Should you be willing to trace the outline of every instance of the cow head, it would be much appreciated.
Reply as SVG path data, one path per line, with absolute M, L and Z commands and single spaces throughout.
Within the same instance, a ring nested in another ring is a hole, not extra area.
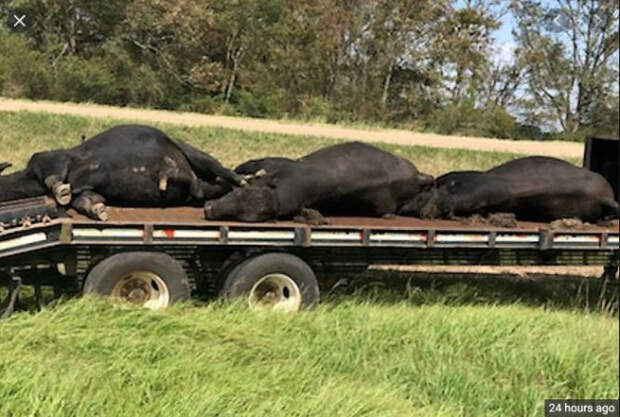
M 205 204 L 205 218 L 211 220 L 218 220 L 223 219 L 236 220 L 248 222 L 257 222 L 269 220 L 276 218 L 278 213 L 278 202 L 273 189 L 265 185 L 252 185 L 242 188 L 238 188 L 218 199 L 210 201 Z
M 441 214 L 438 202 L 439 198 L 439 191 L 435 185 L 419 193 L 415 197 L 400 208 L 399 214 L 407 216 L 411 216 L 423 218 L 438 218 Z

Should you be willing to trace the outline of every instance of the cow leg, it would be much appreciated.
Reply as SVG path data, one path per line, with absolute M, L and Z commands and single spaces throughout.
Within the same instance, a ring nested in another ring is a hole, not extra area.
M 95 220 L 106 221 L 108 220 L 107 208 L 105 205 L 105 198 L 99 194 L 92 191 L 83 191 L 73 200 L 72 205 L 75 210 Z
M 62 150 L 60 151 L 49 151 L 37 153 L 32 156 L 29 161 L 26 170 L 34 177 L 44 184 L 53 194 L 58 203 L 63 206 L 70 204 L 72 191 L 70 184 L 65 182 L 70 167 L 72 163 L 72 158 L 67 151 Z
M 178 164 L 170 157 L 167 156 L 163 158 L 163 165 L 160 170 L 158 174 L 159 186 L 159 191 L 166 191 L 168 187 L 168 182 L 171 181 L 182 183 L 192 184 L 192 177 L 195 178 L 195 174 L 180 170 Z
M 44 179 L 44 183 L 47 188 L 51 190 L 56 200 L 60 205 L 64 206 L 68 205 L 71 201 L 72 193 L 72 189 L 70 183 L 63 183 L 62 179 L 57 175 L 50 175 Z
M 239 186 L 243 186 L 247 185 L 247 181 L 244 178 L 233 171 L 221 165 L 216 159 L 192 146 L 184 143 L 179 143 L 179 146 L 183 152 L 198 176 L 204 179 L 211 177 L 214 175 L 221 178 L 228 183 Z
M 216 182 L 216 184 L 212 184 L 210 183 L 196 178 L 190 185 L 190 194 L 195 200 L 202 201 L 214 199 L 220 197 L 229 192 L 232 191 L 232 186 L 228 183 L 220 181 Z
M 201 201 L 218 197 L 233 189 L 228 183 L 219 182 L 212 184 L 197 177 L 196 173 L 191 169 L 180 169 L 174 160 L 165 156 L 163 166 L 158 173 L 159 187 L 160 191 L 166 191 L 169 182 L 187 184 L 189 187 L 190 196 L 196 200 Z
M 176 170 L 174 171 L 164 171 L 160 173 L 159 186 L 161 191 L 165 191 L 166 188 L 169 181 L 188 184 L 190 196 L 197 201 L 202 201 L 219 197 L 232 190 L 232 186 L 228 183 L 221 181 L 217 181 L 214 185 L 197 177 L 193 171 L 186 173 L 181 173 Z

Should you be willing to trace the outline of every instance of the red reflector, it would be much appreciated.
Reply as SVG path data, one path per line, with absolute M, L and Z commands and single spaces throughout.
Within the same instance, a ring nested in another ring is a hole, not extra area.
M 163 232 L 165 236 L 165 237 L 170 238 L 174 238 L 174 230 L 172 229 L 164 229 Z

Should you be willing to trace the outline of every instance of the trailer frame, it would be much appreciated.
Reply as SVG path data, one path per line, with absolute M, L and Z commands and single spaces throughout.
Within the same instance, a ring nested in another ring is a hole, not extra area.
M 517 228 L 502 228 L 489 225 L 437 220 L 429 221 L 407 218 L 379 219 L 349 218 L 328 218 L 329 225 L 312 225 L 290 222 L 254 223 L 216 222 L 200 220 L 201 210 L 196 208 L 137 209 L 111 208 L 112 218 L 109 222 L 92 221 L 71 211 L 49 222 L 8 229 L 0 233 L 0 274 L 16 283 L 12 288 L 17 292 L 20 285 L 66 287 L 81 290 L 90 271 L 101 261 L 119 253 L 130 252 L 165 253 L 180 263 L 187 274 L 193 290 L 211 296 L 219 294 L 226 278 L 224 270 L 246 259 L 268 253 L 288 253 L 301 259 L 316 273 L 339 272 L 361 272 L 374 265 L 601 265 L 611 278 L 617 270 L 620 251 L 620 233 L 617 219 L 605 227 L 589 225 L 582 230 L 553 230 L 548 224 L 519 222 Z

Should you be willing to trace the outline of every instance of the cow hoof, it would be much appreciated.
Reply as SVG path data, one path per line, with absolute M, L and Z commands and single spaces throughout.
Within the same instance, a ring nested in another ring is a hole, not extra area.
M 103 221 L 107 221 L 109 217 L 107 211 L 107 207 L 102 203 L 97 203 L 93 205 L 92 209 L 92 213 L 94 217 L 98 220 Z
M 292 219 L 296 222 L 311 225 L 325 225 L 329 223 L 322 215 L 319 211 L 312 209 L 302 208 L 299 214 Z
M 71 184 L 64 184 L 60 183 L 54 186 L 53 192 L 56 200 L 60 205 L 64 206 L 68 205 L 71 201 L 72 195 Z
M 239 184 L 241 187 L 245 187 L 249 184 L 247 180 L 246 179 L 242 179 Z
M 160 178 L 159 183 L 159 187 L 160 191 L 166 191 L 167 189 L 167 182 L 168 182 L 167 178 L 163 177 L 165 178 Z
M 260 169 L 253 175 L 257 178 L 263 177 L 267 175 L 267 171 L 264 169 Z

